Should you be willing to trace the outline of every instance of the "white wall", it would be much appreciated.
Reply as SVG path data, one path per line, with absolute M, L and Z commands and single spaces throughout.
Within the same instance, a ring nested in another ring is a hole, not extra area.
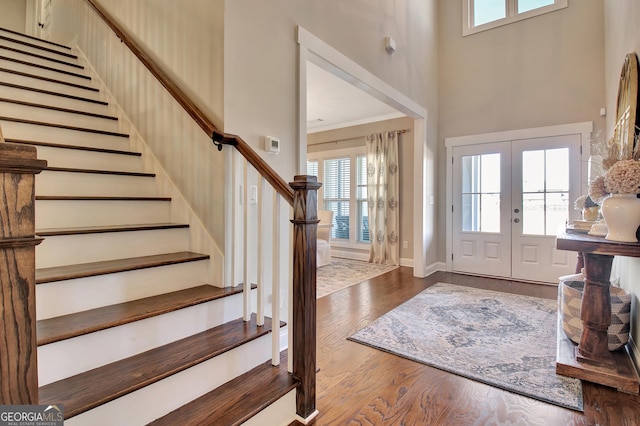
M 617 101 L 618 84 L 624 58 L 626 54 L 634 52 L 640 56 L 640 3 L 636 0 L 605 0 L 604 16 L 605 28 L 605 53 L 606 97 L 607 109 L 611 112 L 607 115 L 606 126 L 606 134 L 611 136 L 615 123 L 615 112 Z M 632 258 L 619 258 L 620 262 L 620 284 L 634 295 L 635 303 L 633 314 L 631 333 L 638 349 L 640 342 L 640 314 L 638 314 L 640 295 L 640 259 Z M 636 352 L 636 361 L 640 366 L 640 352 Z
M 129 51 L 81 0 L 56 0 L 52 15 L 52 39 L 66 43 L 78 43 L 152 150 L 172 180 L 178 187 L 219 247 L 224 247 L 224 228 L 221 224 L 224 216 L 224 155 L 218 152 L 202 130 L 196 125 Z M 176 2 L 172 0 L 100 1 L 120 24 L 132 32 L 134 38 L 205 113 L 215 123 L 222 124 L 224 103 L 222 86 L 223 36 L 222 31 L 223 1 L 195 0 Z
M 25 32 L 27 0 L 0 0 L 0 27 L 19 32 Z

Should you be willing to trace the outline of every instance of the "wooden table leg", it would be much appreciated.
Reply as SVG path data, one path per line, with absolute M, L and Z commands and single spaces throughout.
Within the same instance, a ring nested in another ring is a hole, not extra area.
M 611 355 L 608 349 L 608 328 L 611 322 L 610 283 L 610 274 L 614 256 L 588 253 L 584 253 L 585 284 L 581 308 L 581 318 L 583 325 L 583 331 L 577 351 L 579 360 L 607 364 L 611 363 Z

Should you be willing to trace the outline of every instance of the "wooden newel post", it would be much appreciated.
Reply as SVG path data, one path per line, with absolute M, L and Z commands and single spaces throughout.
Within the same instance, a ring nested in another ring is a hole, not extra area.
M 35 174 L 39 174 L 46 165 L 46 161 L 36 159 L 36 147 L 16 145 L 4 143 L 0 132 L 0 328 L 0 404 L 38 404 L 37 355 L 35 301 L 35 247 L 42 239 L 35 238 L 34 193 Z
M 316 309 L 317 225 L 319 221 L 317 217 L 317 191 L 321 186 L 315 176 L 295 176 L 294 181 L 290 185 L 294 191 L 293 214 L 293 239 L 294 243 L 293 260 L 293 376 L 301 382 L 297 390 L 296 403 L 296 413 L 303 419 L 312 418 L 316 413 Z

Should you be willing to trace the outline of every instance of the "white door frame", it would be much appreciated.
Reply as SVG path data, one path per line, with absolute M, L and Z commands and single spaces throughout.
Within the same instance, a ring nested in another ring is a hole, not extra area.
M 298 174 L 306 169 L 307 150 L 306 123 L 307 88 L 306 69 L 307 60 L 314 63 L 337 77 L 351 84 L 414 119 L 413 135 L 414 157 L 414 217 L 413 276 L 424 277 L 433 271 L 426 264 L 427 246 L 434 243 L 435 209 L 425 201 L 434 196 L 434 181 L 436 177 L 433 169 L 427 169 L 427 165 L 434 165 L 436 160 L 427 148 L 427 110 L 326 43 L 298 25 L 297 30 L 297 40 L 299 48 L 298 81 L 299 85 L 298 114 L 299 131 L 298 140 Z
M 458 146 L 510 141 L 577 134 L 581 137 L 580 142 L 582 155 L 581 166 L 581 193 L 586 194 L 588 189 L 588 159 L 590 155 L 590 143 L 593 130 L 593 122 L 581 122 L 569 124 L 516 130 L 448 138 L 445 139 L 446 155 L 446 270 L 452 272 L 453 239 L 452 230 L 453 223 L 451 211 L 453 203 L 452 191 L 453 171 L 452 163 L 453 157 L 453 148 Z

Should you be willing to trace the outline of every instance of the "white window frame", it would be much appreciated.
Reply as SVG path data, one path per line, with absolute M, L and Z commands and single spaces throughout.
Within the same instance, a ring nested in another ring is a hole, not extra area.
M 506 17 L 504 18 L 476 26 L 473 25 L 474 19 L 474 8 L 475 0 L 462 0 L 463 18 L 463 36 L 466 36 L 515 22 L 548 13 L 568 7 L 568 0 L 554 0 L 554 4 L 542 7 L 521 13 L 517 13 L 518 7 L 518 0 L 504 0 L 506 4 Z
M 350 196 L 349 223 L 355 225 L 350 227 L 349 232 L 350 232 L 348 240 L 332 238 L 331 243 L 332 247 L 346 248 L 364 250 L 369 248 L 370 242 L 360 242 L 357 238 L 357 164 L 356 157 L 367 154 L 365 146 L 360 147 L 346 148 L 326 151 L 308 152 L 307 157 L 307 161 L 318 161 L 318 181 L 324 182 L 324 166 L 323 161 L 326 160 L 349 157 L 351 164 L 351 179 Z M 324 209 L 324 192 L 322 186 L 318 191 L 318 208 Z

